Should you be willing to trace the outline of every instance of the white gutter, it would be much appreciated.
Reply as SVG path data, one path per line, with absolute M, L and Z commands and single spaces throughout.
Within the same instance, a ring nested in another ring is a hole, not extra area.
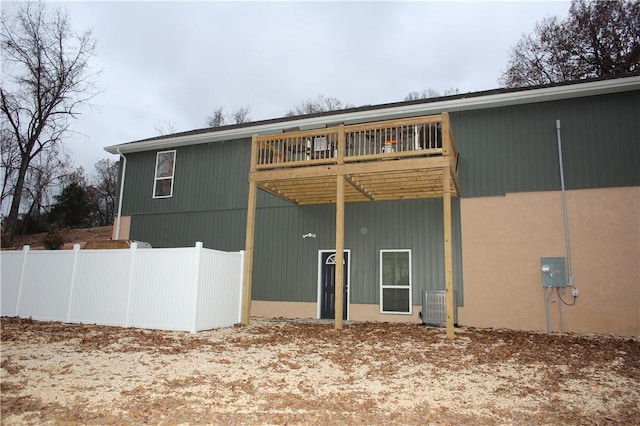
M 120 239 L 121 219 L 123 201 L 123 197 L 125 177 L 127 160 L 125 156 L 121 152 L 119 148 L 117 148 L 116 151 L 120 156 L 123 160 L 122 174 L 121 177 L 119 197 L 118 214 L 117 223 L 116 221 L 115 239 L 118 240 Z
M 108 146 L 103 149 L 113 154 L 138 152 L 205 143 L 226 141 L 243 138 L 248 138 L 254 135 L 279 133 L 287 129 L 296 127 L 305 130 L 324 127 L 329 123 L 339 123 L 350 124 L 406 117 L 459 111 L 480 109 L 549 101 L 636 90 L 640 90 L 640 76 L 621 78 L 551 87 L 485 95 L 466 98 L 446 99 L 441 101 L 393 106 L 357 111 L 286 121 L 280 121 L 244 127 L 193 134 Z

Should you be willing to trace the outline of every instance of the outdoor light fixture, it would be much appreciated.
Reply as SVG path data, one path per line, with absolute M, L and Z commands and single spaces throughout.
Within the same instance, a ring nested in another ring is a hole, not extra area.
M 310 233 L 306 233 L 308 234 L 303 234 L 302 237 L 303 239 L 310 238 L 314 238 L 314 239 L 316 238 L 316 234 Z

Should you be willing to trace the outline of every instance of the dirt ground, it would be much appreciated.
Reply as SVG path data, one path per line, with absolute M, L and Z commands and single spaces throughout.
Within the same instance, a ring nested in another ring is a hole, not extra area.
M 453 340 L 447 340 L 443 329 L 425 327 L 418 324 L 352 323 L 339 332 L 328 322 L 254 319 L 251 325 L 218 329 L 195 334 L 88 325 L 72 325 L 2 317 L 1 354 L 1 424 L 441 424 L 550 424 L 625 425 L 640 424 L 640 339 L 461 328 Z
M 63 249 L 73 249 L 73 244 L 80 244 L 82 246 L 88 241 L 93 241 L 110 240 L 112 236 L 113 226 L 98 227 L 75 229 L 66 229 L 62 230 L 64 236 L 65 242 Z M 20 235 L 16 236 L 11 246 L 6 249 L 20 249 L 25 245 L 29 245 L 31 249 L 44 249 L 44 240 L 48 233 L 37 233 L 39 234 Z

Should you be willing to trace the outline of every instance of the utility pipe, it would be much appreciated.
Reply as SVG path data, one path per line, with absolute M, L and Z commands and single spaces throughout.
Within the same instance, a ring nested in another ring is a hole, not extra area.
M 121 177 L 118 208 L 118 217 L 116 222 L 115 239 L 119 240 L 120 238 L 121 218 L 123 199 L 124 186 L 126 169 L 127 159 L 120 151 L 118 147 L 117 152 L 123 160 L 123 164 Z
M 559 118 L 556 121 L 557 138 L 558 152 L 560 176 L 564 219 L 565 235 L 566 244 L 567 262 L 569 281 L 568 285 L 573 287 L 574 283 L 572 272 L 572 267 L 571 252 L 567 205 L 563 166 L 562 148 L 561 139 L 561 124 Z

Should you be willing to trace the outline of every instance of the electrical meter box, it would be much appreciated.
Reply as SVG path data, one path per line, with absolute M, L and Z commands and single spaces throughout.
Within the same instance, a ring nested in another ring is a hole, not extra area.
M 565 259 L 564 257 L 541 257 L 541 261 L 542 283 L 543 287 L 567 287 L 568 283 L 566 278 Z

